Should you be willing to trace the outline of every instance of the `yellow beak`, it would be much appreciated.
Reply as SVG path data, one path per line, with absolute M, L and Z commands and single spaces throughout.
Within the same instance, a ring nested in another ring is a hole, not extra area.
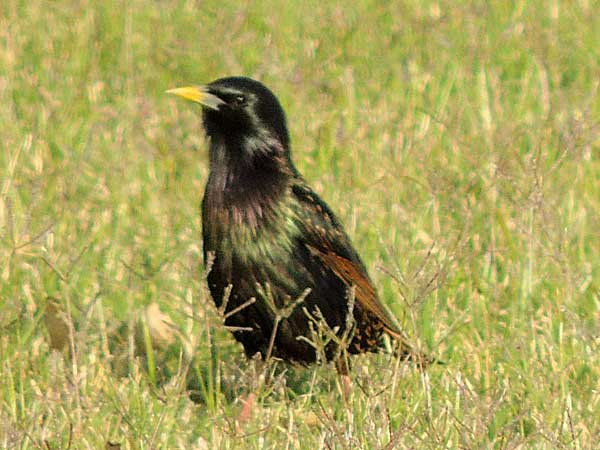
M 224 104 L 225 102 L 217 96 L 209 92 L 208 88 L 204 86 L 190 86 L 186 87 L 176 88 L 165 91 L 166 93 L 173 94 L 188 100 L 195 102 L 212 109 L 218 110 L 220 105 Z

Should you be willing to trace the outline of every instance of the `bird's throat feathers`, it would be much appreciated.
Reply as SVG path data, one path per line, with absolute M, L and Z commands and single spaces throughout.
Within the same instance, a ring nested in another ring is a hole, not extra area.
M 212 221 L 220 222 L 225 221 L 232 225 L 245 225 L 254 228 L 259 226 L 261 222 L 275 206 L 287 189 L 290 180 L 295 172 L 287 150 L 276 140 L 253 136 L 231 141 L 223 137 L 214 136 L 210 137 L 210 173 L 203 202 L 203 213 L 213 216 Z

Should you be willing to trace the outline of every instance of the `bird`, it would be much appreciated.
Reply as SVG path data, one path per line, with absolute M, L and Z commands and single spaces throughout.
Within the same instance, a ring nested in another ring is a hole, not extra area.
M 208 270 L 207 281 L 212 300 L 223 314 L 225 324 L 250 358 L 259 353 L 262 360 L 274 358 L 301 365 L 308 365 L 322 360 L 333 361 L 341 375 L 349 371 L 348 355 L 381 351 L 384 347 L 384 334 L 400 343 L 398 354 L 411 358 L 416 353 L 381 302 L 365 266 L 338 218 L 331 209 L 308 184 L 292 162 L 290 141 L 285 112 L 275 94 L 258 80 L 240 76 L 229 76 L 198 86 L 191 85 L 165 91 L 201 105 L 202 123 L 209 146 L 209 173 L 201 205 L 204 260 Z M 315 331 L 325 329 L 325 335 L 319 347 Z

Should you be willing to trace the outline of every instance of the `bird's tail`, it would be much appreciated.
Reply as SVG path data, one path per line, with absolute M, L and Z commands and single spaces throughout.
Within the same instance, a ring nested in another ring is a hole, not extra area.
M 444 362 L 422 351 L 410 342 L 407 337 L 403 332 L 395 330 L 390 330 L 386 329 L 386 331 L 392 340 L 392 355 L 397 358 L 404 361 L 410 361 L 415 363 L 420 367 L 425 368 L 433 364 L 445 364 Z

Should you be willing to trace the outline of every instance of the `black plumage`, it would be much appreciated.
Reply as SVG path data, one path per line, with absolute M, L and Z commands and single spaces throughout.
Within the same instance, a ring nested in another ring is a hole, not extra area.
M 213 262 L 208 277 L 210 292 L 217 306 L 221 308 L 226 290 L 225 322 L 250 357 L 257 353 L 303 364 L 312 363 L 317 359 L 311 327 L 315 329 L 314 319 L 321 317 L 339 338 L 346 332 L 347 351 L 352 354 L 377 350 L 381 345 L 384 332 L 403 343 L 403 335 L 383 308 L 365 267 L 333 212 L 306 183 L 291 161 L 289 139 L 284 112 L 274 94 L 259 82 L 243 77 L 229 77 L 217 80 L 205 86 L 180 88 L 167 91 L 203 105 L 203 125 L 210 142 L 210 172 L 202 204 L 202 218 L 205 261 Z M 326 360 L 339 359 L 340 352 L 334 338 L 324 349 Z M 276 312 L 295 304 L 282 315 Z M 353 309 L 348 306 L 350 298 L 354 299 Z M 405 343 L 401 352 L 410 351 Z M 347 320 L 351 310 L 353 320 Z

